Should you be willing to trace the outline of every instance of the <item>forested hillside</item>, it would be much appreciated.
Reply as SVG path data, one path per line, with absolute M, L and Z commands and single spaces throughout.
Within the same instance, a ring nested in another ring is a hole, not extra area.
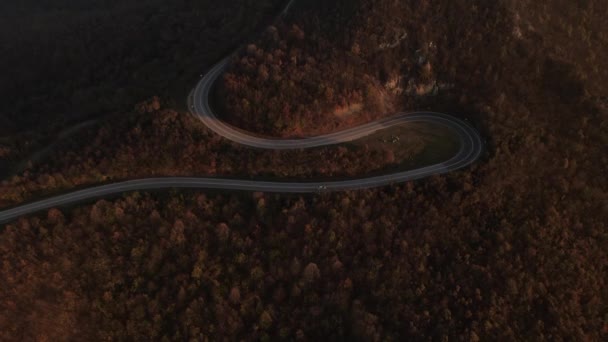
M 158 94 L 178 107 L 184 108 L 185 98 L 200 74 L 237 45 L 251 32 L 259 31 L 275 15 L 282 2 L 277 0 L 259 1 L 224 0 L 220 5 L 215 1 L 204 0 L 150 1 L 131 1 L 64 0 L 60 1 L 4 1 L 0 5 L 0 83 L 3 103 L 0 109 L 0 177 L 4 177 L 19 162 L 35 151 L 53 142 L 63 129 L 89 119 L 98 119 L 113 113 L 123 113 L 132 109 L 135 104 Z
M 481 89 L 480 81 L 486 81 L 484 87 L 493 86 L 496 80 L 483 80 L 484 74 L 493 75 L 497 64 L 505 60 L 512 29 L 511 17 L 506 14 L 506 9 L 495 2 L 462 3 L 445 0 L 421 3 L 417 1 L 335 1 L 316 6 L 303 5 L 295 12 L 293 20 L 269 28 L 260 39 L 251 43 L 237 56 L 219 87 L 220 106 L 227 120 L 238 126 L 272 135 L 285 136 L 313 135 L 351 126 L 399 111 L 426 108 L 436 109 L 471 91 L 491 93 L 492 89 Z
M 304 135 L 342 127 L 390 113 L 366 109 L 434 109 L 471 119 L 488 141 L 488 155 L 467 170 L 372 190 L 302 196 L 211 191 L 165 191 L 133 193 L 20 218 L 0 228 L 0 340 L 32 340 L 188 340 L 316 340 L 599 341 L 608 339 L 608 180 L 608 112 L 605 83 L 598 77 L 605 68 L 604 0 L 589 0 L 572 5 L 561 0 L 538 3 L 526 0 L 326 1 L 297 2 L 293 15 L 255 39 L 251 37 L 218 88 L 216 101 L 230 121 L 254 131 L 277 135 Z M 92 140 L 82 145 L 82 135 L 73 135 L 51 161 L 35 166 L 1 185 L 0 198 L 10 204 L 53 190 L 140 175 L 199 173 L 270 177 L 348 176 L 369 170 L 381 171 L 391 154 L 368 153 L 364 145 L 353 150 L 329 148 L 319 157 L 316 151 L 262 152 L 239 147 L 217 136 L 162 97 L 140 104 L 80 133 Z M 336 111 L 354 115 L 347 119 L 335 119 Z M 334 89 L 333 97 L 324 96 L 321 90 Z

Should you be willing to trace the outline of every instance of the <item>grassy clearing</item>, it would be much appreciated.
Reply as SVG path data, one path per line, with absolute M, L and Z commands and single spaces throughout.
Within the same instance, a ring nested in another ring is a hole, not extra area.
M 383 151 L 388 156 L 393 155 L 392 161 L 387 159 L 385 167 L 379 170 L 374 171 L 373 173 L 381 173 L 389 171 L 401 171 L 419 168 L 444 161 L 456 154 L 460 146 L 460 142 L 454 133 L 450 129 L 446 127 L 422 123 L 409 123 L 392 127 L 388 129 L 378 132 L 367 137 L 347 144 L 350 149 L 356 149 L 365 148 L 376 151 Z
M 271 172 L 254 175 L 234 175 L 238 177 L 259 180 L 277 181 L 277 176 L 282 181 L 330 181 L 379 175 L 396 172 L 416 169 L 445 161 L 456 154 L 460 146 L 460 142 L 454 133 L 448 128 L 435 125 L 419 123 L 409 123 L 388 128 L 356 141 L 313 149 L 306 153 L 302 151 L 290 151 L 293 155 L 294 165 L 297 165 L 297 171 L 293 170 L 279 173 Z M 316 165 L 318 159 L 333 158 L 333 154 L 342 148 L 347 150 L 335 161 L 340 170 L 307 170 L 312 165 Z M 357 169 L 362 171 L 353 171 L 353 163 L 357 163 Z M 359 163 L 366 163 L 363 167 Z

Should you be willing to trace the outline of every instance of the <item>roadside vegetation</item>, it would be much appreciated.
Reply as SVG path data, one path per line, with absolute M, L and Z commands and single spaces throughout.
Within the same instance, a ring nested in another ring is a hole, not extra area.
M 191 115 L 163 108 L 156 98 L 136 106 L 138 110 L 126 116 L 113 116 L 97 126 L 86 127 L 70 138 L 58 144 L 49 154 L 44 162 L 32 166 L 22 173 L 0 183 L 0 206 L 11 206 L 42 196 L 47 196 L 79 187 L 114 181 L 160 176 L 209 176 L 277 180 L 296 180 L 309 181 L 322 179 L 326 180 L 358 177 L 424 166 L 447 159 L 454 148 L 443 151 L 431 159 L 417 157 L 440 141 L 452 141 L 449 135 L 439 137 L 437 128 L 420 127 L 416 125 L 406 128 L 395 128 L 379 132 L 359 141 L 311 149 L 278 151 L 248 148 L 231 142 L 210 131 Z M 122 132 L 122 139 L 116 139 L 116 132 Z M 399 135 L 399 141 L 392 141 Z

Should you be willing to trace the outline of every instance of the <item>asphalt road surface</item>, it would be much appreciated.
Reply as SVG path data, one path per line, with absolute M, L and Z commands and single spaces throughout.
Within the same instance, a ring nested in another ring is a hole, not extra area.
M 219 120 L 209 104 L 209 96 L 212 86 L 225 69 L 231 59 L 229 55 L 203 76 L 196 87 L 187 98 L 191 112 L 203 122 L 209 129 L 222 136 L 237 143 L 257 148 L 272 149 L 301 149 L 336 144 L 354 140 L 367 136 L 375 132 L 392 126 L 415 122 L 421 122 L 448 127 L 456 134 L 460 142 L 460 148 L 454 156 L 443 162 L 412 170 L 371 177 L 323 182 L 277 182 L 220 178 L 172 177 L 139 179 L 92 187 L 18 206 L 0 212 L 0 223 L 4 223 L 25 215 L 51 208 L 115 194 L 133 191 L 175 188 L 192 188 L 290 193 L 307 193 L 352 190 L 383 186 L 395 183 L 404 182 L 453 171 L 472 164 L 479 158 L 483 150 L 483 143 L 477 131 L 465 122 L 445 114 L 429 112 L 399 113 L 390 117 L 349 129 L 325 135 L 300 139 L 268 139 L 251 135 L 247 132 L 233 127 Z M 293 2 L 293 0 L 286 5 L 283 15 Z

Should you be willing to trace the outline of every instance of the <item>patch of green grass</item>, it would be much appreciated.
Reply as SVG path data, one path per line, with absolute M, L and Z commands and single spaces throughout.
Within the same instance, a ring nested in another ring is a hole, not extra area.
M 426 166 L 445 161 L 456 154 L 460 147 L 460 142 L 455 133 L 447 127 L 427 125 L 427 127 L 424 127 L 420 133 L 425 143 L 424 148 L 416 155 L 409 159 L 404 160 L 402 163 L 404 168 L 416 168 Z
M 351 148 L 362 148 L 366 146 L 370 149 L 384 151 L 388 154 L 392 153 L 394 157 L 394 162 L 387 161 L 386 166 L 380 170 L 374 170 L 373 173 L 385 173 L 389 171 L 401 171 L 419 168 L 442 162 L 448 159 L 456 154 L 460 146 L 460 142 L 454 132 L 446 127 L 423 123 L 408 123 L 389 128 L 373 134 L 365 138 L 352 142 L 347 145 Z

